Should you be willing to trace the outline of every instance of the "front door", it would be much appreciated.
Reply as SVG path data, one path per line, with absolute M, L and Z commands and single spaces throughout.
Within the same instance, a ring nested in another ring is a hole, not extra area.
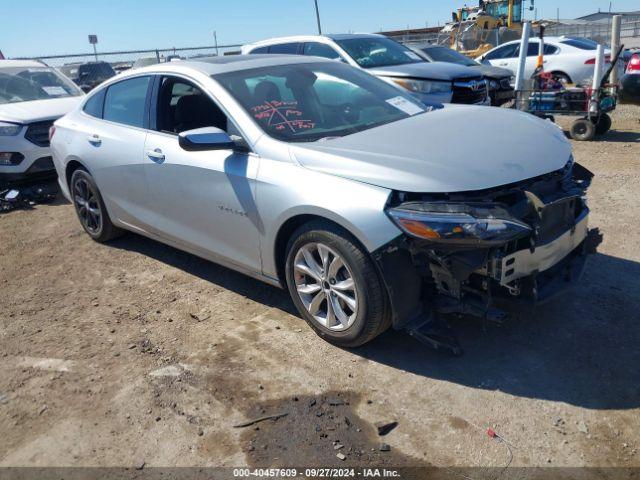
M 260 270 L 259 232 L 262 228 L 255 201 L 255 183 L 259 159 L 256 154 L 231 150 L 187 152 L 178 145 L 178 133 L 197 128 L 212 126 L 228 131 L 230 124 L 225 115 L 213 100 L 192 83 L 181 78 L 167 76 L 162 78 L 158 86 L 156 117 L 151 119 L 153 130 L 148 133 L 144 147 L 145 175 L 150 193 L 150 209 L 153 227 L 157 234 L 198 253 L 216 257 L 253 270 Z

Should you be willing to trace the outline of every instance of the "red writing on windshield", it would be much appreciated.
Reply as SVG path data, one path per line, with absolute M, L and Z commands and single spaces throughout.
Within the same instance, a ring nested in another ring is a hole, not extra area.
M 288 129 L 294 132 L 311 129 L 315 128 L 315 123 L 310 120 L 302 118 L 304 114 L 301 110 L 297 108 L 297 101 L 285 101 L 273 100 L 271 101 L 265 101 L 263 104 L 257 105 L 251 108 L 254 118 L 279 131 Z

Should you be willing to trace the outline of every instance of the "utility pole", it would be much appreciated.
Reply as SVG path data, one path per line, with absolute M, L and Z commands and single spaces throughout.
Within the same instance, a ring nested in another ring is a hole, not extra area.
M 316 0 L 314 0 L 315 5 L 316 17 L 317 21 L 318 33 L 320 35 L 322 35 L 322 33 L 320 17 L 318 5 L 318 1 Z
M 218 46 L 217 37 L 217 33 L 214 29 L 213 33 L 214 39 L 214 43 L 216 52 L 216 56 L 219 56 Z

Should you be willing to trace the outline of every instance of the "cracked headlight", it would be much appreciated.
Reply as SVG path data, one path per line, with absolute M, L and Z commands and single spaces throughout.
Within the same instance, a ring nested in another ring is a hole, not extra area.
M 391 81 L 411 92 L 416 93 L 428 94 L 439 93 L 450 93 L 452 90 L 452 86 L 451 82 L 435 81 L 422 80 L 398 78 L 390 78 Z
M 523 237 L 533 232 L 531 227 L 509 216 L 508 212 L 500 207 L 466 204 L 409 202 L 396 207 L 387 209 L 387 213 L 401 230 L 412 237 L 423 239 L 444 245 L 454 245 L 474 247 L 487 247 L 497 245 Z
M 0 136 L 14 136 L 18 134 L 22 129 L 22 125 L 4 122 L 0 122 Z

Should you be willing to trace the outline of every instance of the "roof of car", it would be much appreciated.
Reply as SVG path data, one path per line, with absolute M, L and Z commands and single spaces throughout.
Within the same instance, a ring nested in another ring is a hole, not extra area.
M 336 41 L 347 39 L 367 37 L 376 37 L 382 35 L 367 33 L 353 33 L 349 34 L 335 34 L 313 35 L 302 35 L 279 37 L 275 37 L 255 42 L 245 45 L 245 47 L 253 46 L 258 47 L 256 46 L 268 45 L 292 42 L 299 42 L 312 41 L 320 39 L 328 39 Z
M 28 60 L 0 60 L 0 68 L 4 68 L 23 67 L 27 68 L 32 67 L 46 67 L 48 66 L 38 61 Z
M 202 72 L 208 75 L 212 75 L 256 68 L 293 64 L 332 62 L 332 60 L 313 57 L 295 55 L 265 54 L 252 54 L 248 55 L 241 55 L 223 56 L 199 58 L 196 60 L 185 60 L 177 62 L 166 62 L 132 70 L 126 75 L 136 74 L 142 72 L 173 71 L 178 72 L 185 69 L 194 69 Z
M 545 36 L 543 40 L 547 43 L 560 43 L 564 41 L 572 39 L 570 37 L 560 36 Z M 537 37 L 531 37 L 529 42 L 538 42 L 541 40 Z M 520 40 L 512 40 L 514 41 L 506 42 L 507 43 L 511 44 L 514 43 L 519 43 L 522 41 Z

